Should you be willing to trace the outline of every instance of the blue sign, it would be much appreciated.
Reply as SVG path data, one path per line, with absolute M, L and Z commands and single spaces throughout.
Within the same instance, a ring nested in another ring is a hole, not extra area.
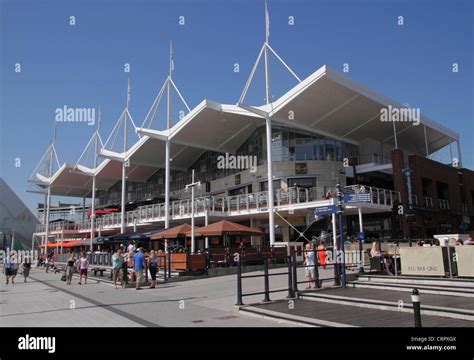
M 357 234 L 357 238 L 358 240 L 363 242 L 365 239 L 365 233 L 363 232 L 358 232 Z
M 351 204 L 352 203 L 370 203 L 371 201 L 371 196 L 370 192 L 366 192 L 368 193 L 358 193 L 344 194 L 343 198 L 343 202 Z
M 327 215 L 329 215 L 337 212 L 337 205 L 326 205 L 328 206 L 323 206 L 315 208 L 314 212 L 314 216 L 317 217 Z

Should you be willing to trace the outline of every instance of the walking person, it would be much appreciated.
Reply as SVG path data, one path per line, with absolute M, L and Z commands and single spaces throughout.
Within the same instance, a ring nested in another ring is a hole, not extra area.
M 66 283 L 67 285 L 71 285 L 73 275 L 75 266 L 76 264 L 76 259 L 74 253 L 71 253 L 67 261 L 66 274 Z
M 15 252 L 11 252 L 11 280 L 12 284 L 14 284 L 14 280 L 17 275 L 19 266 L 17 257 L 16 256 Z
M 157 283 L 156 279 L 156 275 L 158 270 L 158 258 L 155 252 L 155 250 L 151 250 L 149 259 L 148 264 L 148 269 L 150 273 L 151 279 L 151 284 L 150 288 L 155 288 Z
M 24 259 L 22 269 L 23 267 L 23 271 L 24 281 L 26 284 L 31 268 L 31 259 L 29 255 L 26 255 Z
M 114 254 L 112 257 L 112 263 L 113 279 L 115 288 L 117 289 L 117 279 L 120 275 L 122 268 L 124 260 L 121 249 L 118 249 Z M 124 283 L 121 275 L 121 286 L 124 287 Z
M 128 253 L 125 253 L 125 255 L 123 258 L 122 266 L 121 270 L 121 274 L 123 286 L 125 288 L 128 283 L 128 265 L 129 257 Z
M 50 258 L 50 254 L 48 254 L 46 255 L 45 264 L 45 272 L 47 273 L 49 272 L 49 268 L 51 259 Z
M 5 258 L 4 263 L 4 270 L 6 282 L 6 284 L 9 284 L 9 281 L 12 275 L 12 269 L 11 254 L 10 254 Z M 12 282 L 13 284 L 13 281 Z
M 312 243 L 307 243 L 305 249 L 307 250 L 304 252 L 305 258 L 304 262 L 305 268 L 305 275 L 308 280 L 308 285 L 305 289 L 310 289 L 315 287 L 315 254 L 314 249 Z
M 82 255 L 80 259 L 79 260 L 79 266 L 80 278 L 79 285 L 81 285 L 83 276 L 85 277 L 85 282 L 83 283 L 87 284 L 87 277 L 88 273 L 89 261 L 86 253 L 82 253 Z
M 327 253 L 326 248 L 324 242 L 324 240 L 321 240 L 321 242 L 317 248 L 318 252 L 319 263 L 322 265 L 323 269 L 326 269 L 327 263 Z
M 144 248 L 140 247 L 137 252 L 134 256 L 133 261 L 134 259 L 134 269 L 136 276 L 136 290 L 140 290 L 141 289 L 140 284 L 142 283 L 143 277 L 143 272 L 146 266 L 146 262 L 144 252 Z

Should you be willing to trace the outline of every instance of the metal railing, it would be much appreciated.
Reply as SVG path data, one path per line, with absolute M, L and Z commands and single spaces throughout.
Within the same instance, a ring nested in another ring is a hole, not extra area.
M 268 191 L 262 191 L 253 193 L 220 197 L 210 196 L 196 197 L 194 203 L 194 216 L 204 216 L 206 211 L 223 216 L 230 216 L 244 213 L 261 212 L 268 211 Z M 292 187 L 285 189 L 276 190 L 274 196 L 274 206 L 281 207 L 325 200 L 326 193 L 335 194 L 335 189 L 331 187 L 320 186 L 311 188 Z M 138 207 L 137 209 L 126 212 L 125 221 L 127 226 L 148 222 L 165 221 L 165 203 L 158 203 Z M 388 206 L 392 206 L 393 202 L 401 198 L 397 191 L 358 185 L 344 187 L 355 192 L 371 192 L 371 203 Z M 192 213 L 191 204 L 191 199 L 184 199 L 170 202 L 170 215 L 172 219 L 190 218 Z M 72 222 L 62 222 L 50 224 L 50 232 L 59 232 L 68 230 L 81 231 L 85 232 L 90 231 L 91 221 L 87 220 Z M 97 229 L 107 229 L 121 227 L 121 216 L 119 212 L 96 217 L 95 225 Z M 45 225 L 37 225 L 36 233 L 45 232 Z
M 450 209 L 449 202 L 446 200 L 442 199 L 438 199 L 438 203 L 440 211 L 441 210 L 448 211 Z
M 431 197 L 423 196 L 423 206 L 426 208 L 434 208 L 433 203 L 433 199 Z

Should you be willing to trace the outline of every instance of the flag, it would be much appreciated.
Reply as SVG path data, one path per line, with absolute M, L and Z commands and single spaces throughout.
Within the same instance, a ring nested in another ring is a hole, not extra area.
M 170 72 L 173 71 L 174 71 L 174 55 L 173 50 L 172 43 L 170 40 Z
M 268 10 L 267 1 L 265 0 L 265 16 L 266 34 L 266 39 L 267 43 L 270 35 L 270 23 Z

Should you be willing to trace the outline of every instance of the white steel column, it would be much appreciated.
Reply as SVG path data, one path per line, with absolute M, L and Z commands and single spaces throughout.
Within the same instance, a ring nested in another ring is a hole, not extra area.
M 194 182 L 194 168 L 192 171 L 192 178 L 191 195 L 191 254 L 194 254 L 195 250 L 195 233 L 194 208 L 194 193 L 195 195 L 194 187 L 195 189 Z
M 43 249 L 43 253 L 47 253 L 47 249 L 49 234 L 49 223 L 50 213 L 51 193 L 51 186 L 49 183 L 48 188 L 47 194 L 46 213 L 45 233 L 45 235 L 44 239 L 45 243 Z
M 165 229 L 169 229 L 170 211 L 170 141 L 168 136 L 166 140 L 165 157 Z M 170 129 L 171 125 L 171 94 L 170 83 L 169 79 L 171 78 L 172 74 L 173 59 L 172 58 L 172 44 L 170 41 L 170 51 L 169 72 L 169 76 L 167 80 L 167 129 Z M 165 239 L 165 252 L 169 251 L 168 250 L 168 239 Z
M 336 218 L 336 214 L 334 213 L 332 213 L 332 219 L 333 241 L 333 246 L 335 250 L 337 247 L 337 231 Z
M 210 210 L 206 209 L 205 212 L 205 226 L 207 226 L 209 221 L 209 216 L 208 211 Z M 209 249 L 209 237 L 205 237 L 205 249 Z
M 125 200 L 126 190 L 126 158 L 122 159 L 122 185 L 121 192 L 122 190 L 121 197 L 121 233 L 124 233 L 126 228 L 125 223 L 125 206 L 126 198 Z M 127 132 L 127 125 L 128 121 L 127 117 L 130 98 L 130 80 L 128 80 L 126 110 L 124 113 L 124 139 L 123 150 L 126 157 L 127 149 L 128 145 Z
M 266 118 L 266 137 L 267 159 L 267 167 L 268 189 L 268 206 L 269 224 L 270 246 L 273 246 L 275 242 L 275 234 L 274 211 L 274 191 L 273 182 L 272 159 L 272 124 L 271 117 L 267 115 Z M 270 102 L 269 78 L 268 59 L 268 51 L 265 45 L 264 51 L 265 71 L 266 93 L 266 103 L 269 104 Z
M 93 246 L 93 241 L 95 234 L 95 207 L 96 187 L 96 177 L 95 172 L 96 164 L 94 164 L 94 172 L 92 182 L 92 191 L 91 210 L 91 214 L 90 219 L 91 223 L 90 242 L 90 249 L 92 252 Z

